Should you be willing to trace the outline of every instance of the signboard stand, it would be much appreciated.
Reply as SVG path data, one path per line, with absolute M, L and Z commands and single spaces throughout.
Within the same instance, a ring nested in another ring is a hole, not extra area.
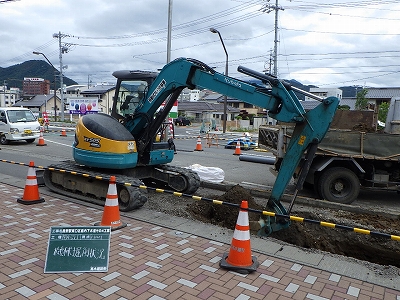
M 51 227 L 49 237 L 44 273 L 88 272 L 108 272 L 109 252 L 111 226 L 69 226 L 67 227 Z

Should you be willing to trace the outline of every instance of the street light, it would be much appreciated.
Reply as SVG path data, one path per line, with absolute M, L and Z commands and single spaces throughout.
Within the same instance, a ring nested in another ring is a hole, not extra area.
M 54 111 L 55 115 L 54 116 L 56 122 L 57 120 L 57 110 L 56 93 L 56 74 L 54 74 Z M 58 71 L 46 56 L 44 53 L 40 52 L 33 51 L 33 54 L 38 55 L 42 55 L 51 66 L 58 72 Z M 46 108 L 46 105 L 45 106 Z
M 225 46 L 224 42 L 221 35 L 219 31 L 214 28 L 210 28 L 210 30 L 212 33 L 216 33 L 218 34 L 224 50 L 226 55 L 225 75 L 226 76 L 228 76 L 228 53 Z M 227 132 L 226 131 L 227 113 L 227 97 L 225 94 L 224 99 L 224 107 L 223 118 L 224 116 L 223 123 L 223 133 Z

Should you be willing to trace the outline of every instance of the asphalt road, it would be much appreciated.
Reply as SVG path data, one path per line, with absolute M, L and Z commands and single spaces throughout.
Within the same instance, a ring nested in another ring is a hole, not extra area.
M 272 188 L 275 181 L 275 176 L 269 171 L 271 165 L 240 161 L 238 156 L 233 155 L 235 149 L 224 149 L 224 145 L 229 138 L 234 138 L 236 134 L 232 133 L 223 134 L 217 133 L 220 138 L 218 147 L 214 146 L 208 147 L 204 138 L 202 140 L 202 147 L 203 151 L 194 151 L 199 133 L 199 128 L 193 127 L 176 127 L 176 137 L 175 141 L 177 152 L 171 165 L 183 167 L 189 167 L 197 163 L 205 168 L 210 167 L 218 168 L 224 171 L 224 181 L 244 186 L 263 190 Z M 61 136 L 60 128 L 50 128 L 50 132 L 44 134 L 44 139 L 47 146 L 37 146 L 37 141 L 31 144 L 24 142 L 15 142 L 8 145 L 1 145 L 0 149 L 0 160 L 4 160 L 8 162 L 0 162 L 0 173 L 16 177 L 20 179 L 26 179 L 27 173 L 27 167 L 16 164 L 6 163 L 12 161 L 18 163 L 23 163 L 28 164 L 32 161 L 38 166 L 46 167 L 49 165 L 65 160 L 72 160 L 72 146 L 74 139 L 74 131 L 67 131 L 67 137 Z M 383 206 L 392 208 L 396 212 L 400 212 L 399 196 L 396 192 L 361 190 L 360 196 L 353 204 L 361 206 L 366 202 L 377 207 Z M 242 154 L 249 155 L 258 155 L 271 156 L 271 153 L 262 153 L 251 150 L 247 151 L 242 151 Z M 298 196 L 313 197 L 314 194 L 312 190 L 302 190 Z M 287 192 L 293 191 L 293 182 L 291 182 L 288 187 Z
M 171 165 L 186 167 L 196 164 L 206 167 L 220 168 L 224 174 L 224 180 L 235 183 L 249 184 L 262 187 L 268 186 L 272 186 L 275 180 L 275 176 L 269 171 L 269 165 L 240 161 L 238 156 L 233 155 L 235 149 L 224 149 L 224 145 L 226 140 L 235 136 L 231 134 L 224 134 L 219 141 L 219 146 L 214 145 L 209 148 L 206 144 L 206 140 L 202 138 L 202 147 L 203 151 L 195 151 L 199 130 L 194 127 L 176 127 L 176 137 L 175 141 L 177 152 Z M 2 145 L 0 152 L 0 159 L 8 161 L 20 162 L 28 164 L 32 160 L 36 166 L 45 166 L 64 160 L 72 160 L 72 146 L 74 139 L 74 131 L 67 131 L 67 137 L 61 136 L 60 132 L 61 128 L 50 128 L 50 132 L 44 134 L 44 139 L 47 146 L 37 146 L 37 141 L 29 145 L 25 141 L 17 142 L 13 142 L 8 145 Z M 0 171 L 4 174 L 11 175 L 22 179 L 26 177 L 27 172 L 26 167 L 15 164 L 4 163 L 0 163 Z M 251 150 L 241 152 L 247 155 L 259 155 L 261 154 Z

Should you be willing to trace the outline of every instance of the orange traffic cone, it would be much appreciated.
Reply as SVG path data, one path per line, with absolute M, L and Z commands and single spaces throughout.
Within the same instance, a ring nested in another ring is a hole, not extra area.
M 43 128 L 41 128 L 40 131 L 40 136 L 38 140 L 38 144 L 35 146 L 45 146 L 47 145 L 44 140 L 43 133 Z
M 241 155 L 241 147 L 240 142 L 238 139 L 236 144 L 235 151 L 233 154 L 234 155 Z
M 111 230 L 116 230 L 127 226 L 127 224 L 122 222 L 120 218 L 118 199 L 116 184 L 116 176 L 111 176 L 109 181 L 109 185 L 105 203 L 104 210 L 101 222 L 96 223 L 93 225 L 100 226 L 111 226 Z
M 223 268 L 237 272 L 237 273 L 246 274 L 256 271 L 259 264 L 256 257 L 251 255 L 250 234 L 249 221 L 247 209 L 248 209 L 248 202 L 242 200 L 239 213 L 232 240 L 230 249 L 229 254 L 225 253 L 224 252 L 223 257 L 220 262 L 220 266 Z
M 27 205 L 32 204 L 41 203 L 45 201 L 43 198 L 40 198 L 39 193 L 37 181 L 36 173 L 33 161 L 30 161 L 29 166 L 24 193 L 22 198 L 18 198 L 16 202 Z
M 199 135 L 197 140 L 196 147 L 194 150 L 195 151 L 203 151 L 202 146 L 201 139 Z
M 67 136 L 65 128 L 62 128 L 61 133 L 60 137 L 61 136 L 66 137 Z

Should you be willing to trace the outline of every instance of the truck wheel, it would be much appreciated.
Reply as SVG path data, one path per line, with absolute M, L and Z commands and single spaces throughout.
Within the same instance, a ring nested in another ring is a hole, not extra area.
M 318 189 L 321 194 L 322 198 L 330 201 L 345 204 L 349 204 L 353 202 L 357 197 L 359 193 L 360 187 L 360 183 L 358 178 L 355 173 L 346 168 L 340 167 L 334 167 L 336 168 L 331 168 L 324 171 L 318 181 Z
M 27 139 L 26 142 L 28 143 L 32 143 L 36 140 L 34 139 Z
M 8 145 L 9 144 L 9 140 L 7 140 L 5 135 L 3 133 L 0 137 L 0 144 L 4 145 Z

